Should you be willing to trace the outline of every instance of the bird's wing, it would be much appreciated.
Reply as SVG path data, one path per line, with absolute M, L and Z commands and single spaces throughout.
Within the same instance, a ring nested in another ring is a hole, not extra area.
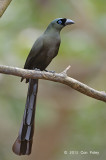
M 24 69 L 33 69 L 32 66 L 33 64 L 32 63 L 33 59 L 36 59 L 36 56 L 42 51 L 43 47 L 43 37 L 42 36 L 38 38 L 35 42 L 26 60 L 24 67 Z

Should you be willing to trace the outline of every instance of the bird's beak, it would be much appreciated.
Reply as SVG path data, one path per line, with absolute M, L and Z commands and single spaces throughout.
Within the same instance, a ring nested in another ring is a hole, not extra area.
M 65 23 L 65 25 L 70 25 L 75 23 L 73 20 L 69 19 L 67 19 Z

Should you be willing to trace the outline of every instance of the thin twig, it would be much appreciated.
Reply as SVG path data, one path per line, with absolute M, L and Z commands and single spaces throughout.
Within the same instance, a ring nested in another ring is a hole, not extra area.
M 0 0 L 0 18 L 2 16 L 6 9 L 9 5 L 12 0 Z
M 64 76 L 64 71 L 67 72 L 67 70 L 71 67 L 67 67 L 63 72 L 59 73 L 53 73 L 42 71 L 28 70 L 15 67 L 11 67 L 2 65 L 0 65 L 0 73 L 12 75 L 21 77 L 26 78 L 39 79 L 43 79 L 57 82 L 62 83 L 69 86 L 74 89 L 88 96 L 96 99 L 99 100 L 106 102 L 106 95 L 105 91 L 98 91 L 88 86 L 87 85 L 80 82 L 66 75 L 68 74 L 65 74 Z
M 70 68 L 71 66 L 70 65 L 62 72 L 60 73 L 63 74 L 67 76 L 67 72 Z

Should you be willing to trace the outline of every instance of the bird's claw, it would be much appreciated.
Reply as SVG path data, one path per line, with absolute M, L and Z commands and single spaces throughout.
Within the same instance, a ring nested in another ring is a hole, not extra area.
M 36 68 L 33 69 L 36 71 L 42 71 L 40 69 Z
M 43 70 L 50 73 L 55 73 L 55 71 L 53 71 Z

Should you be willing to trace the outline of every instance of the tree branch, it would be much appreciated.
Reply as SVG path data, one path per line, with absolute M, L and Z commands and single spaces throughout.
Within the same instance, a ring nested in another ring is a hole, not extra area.
M 6 9 L 9 5 L 12 0 L 0 0 L 0 18 L 2 16 Z
M 67 72 L 70 67 L 69 65 L 63 72 L 59 73 L 53 73 L 42 71 L 28 70 L 15 67 L 11 67 L 2 65 L 0 65 L 0 73 L 12 75 L 21 77 L 26 78 L 39 79 L 43 79 L 52 81 L 62 83 L 69 86 L 70 87 L 88 96 L 96 99 L 99 100 L 106 102 L 106 95 L 105 91 L 98 91 L 78 81 L 68 76 L 67 77 Z

